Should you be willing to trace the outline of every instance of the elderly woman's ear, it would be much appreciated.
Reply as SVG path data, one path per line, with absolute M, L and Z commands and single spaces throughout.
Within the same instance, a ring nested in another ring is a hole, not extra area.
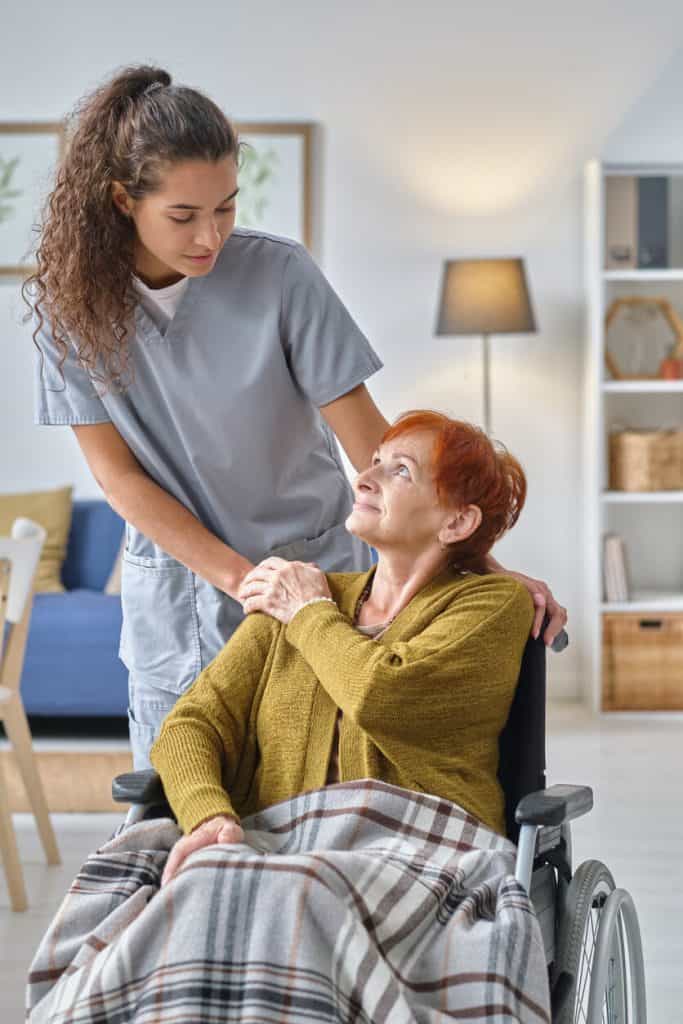
M 455 513 L 450 514 L 439 532 L 438 537 L 440 544 L 444 547 L 469 538 L 478 528 L 482 521 L 482 511 L 477 505 L 469 505 Z

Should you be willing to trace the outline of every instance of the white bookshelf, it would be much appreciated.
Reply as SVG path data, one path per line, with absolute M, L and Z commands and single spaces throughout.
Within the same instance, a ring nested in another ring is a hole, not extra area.
M 678 310 L 683 310 L 683 270 L 605 270 L 605 177 L 614 175 L 683 174 L 683 165 L 609 165 L 596 160 L 585 166 L 585 217 L 586 333 L 587 339 L 584 384 L 585 411 L 583 496 L 587 539 L 584 563 L 585 619 L 590 645 L 588 693 L 594 711 L 601 710 L 602 672 L 602 615 L 608 613 L 650 613 L 683 612 L 683 491 L 637 493 L 609 491 L 608 434 L 612 425 L 655 426 L 683 425 L 683 381 L 643 380 L 610 380 L 604 361 L 605 345 L 604 316 L 613 298 L 629 293 L 667 296 Z M 615 603 L 604 600 L 602 564 L 603 535 L 607 532 L 619 533 L 626 541 L 633 588 L 631 601 Z

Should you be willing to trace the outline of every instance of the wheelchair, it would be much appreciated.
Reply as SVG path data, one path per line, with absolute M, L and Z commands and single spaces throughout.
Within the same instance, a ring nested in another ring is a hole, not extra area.
M 505 795 L 507 837 L 517 845 L 515 877 L 530 896 L 542 931 L 549 977 L 553 1024 L 646 1024 L 646 990 L 640 929 L 633 900 L 627 891 L 617 887 L 609 869 L 598 860 L 587 860 L 573 870 L 570 822 L 592 810 L 593 791 L 587 786 L 557 785 L 546 788 L 545 735 L 546 677 L 546 648 L 541 638 L 527 642 L 508 720 L 500 738 L 499 780 Z M 111 787 L 114 801 L 131 804 L 126 823 L 171 814 L 158 773 L 150 769 L 118 776 Z

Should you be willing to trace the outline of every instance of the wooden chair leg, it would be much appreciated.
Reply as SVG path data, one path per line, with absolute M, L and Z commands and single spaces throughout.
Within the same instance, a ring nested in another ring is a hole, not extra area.
M 0 854 L 4 867 L 9 893 L 11 906 L 14 911 L 25 911 L 28 906 L 22 868 L 18 852 L 4 777 L 0 766 Z
M 16 693 L 13 698 L 3 709 L 4 724 L 6 732 L 14 751 L 37 826 L 48 864 L 59 865 L 61 860 L 55 836 L 50 819 L 48 808 L 34 753 L 31 735 L 23 706 L 19 697 Z

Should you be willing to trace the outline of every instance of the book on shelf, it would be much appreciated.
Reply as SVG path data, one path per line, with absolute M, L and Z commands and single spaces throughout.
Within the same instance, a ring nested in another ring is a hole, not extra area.
M 605 270 L 649 269 L 663 269 L 683 266 L 683 174 L 665 175 L 625 175 L 607 176 L 605 180 Z
M 636 268 L 638 264 L 638 194 L 636 176 L 625 175 L 606 179 L 605 193 L 605 241 L 606 245 L 605 262 L 606 269 L 627 269 Z
M 638 267 L 647 269 L 652 268 L 664 268 L 669 266 L 668 222 L 669 186 L 668 178 L 660 176 L 638 178 Z
M 630 598 L 631 590 L 626 550 L 623 538 L 617 534 L 607 533 L 604 539 L 604 547 L 603 570 L 605 597 L 608 602 L 627 602 Z

